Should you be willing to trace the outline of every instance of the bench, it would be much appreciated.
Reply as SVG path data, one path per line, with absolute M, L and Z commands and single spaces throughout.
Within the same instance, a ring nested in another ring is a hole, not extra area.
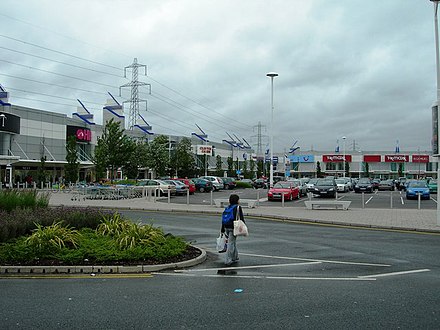
M 257 200 L 244 199 L 240 199 L 239 202 L 240 205 L 244 207 L 245 205 L 249 208 L 255 208 L 256 206 Z M 218 207 L 223 208 L 229 205 L 229 199 L 214 199 L 215 206 Z
M 321 208 L 321 206 L 328 208 L 333 207 L 337 209 L 340 207 L 344 210 L 348 210 L 349 207 L 351 203 L 351 201 L 331 200 L 324 200 L 326 201 L 320 200 L 313 200 L 311 201 L 306 201 L 304 202 L 307 209 L 312 210 L 317 208 Z

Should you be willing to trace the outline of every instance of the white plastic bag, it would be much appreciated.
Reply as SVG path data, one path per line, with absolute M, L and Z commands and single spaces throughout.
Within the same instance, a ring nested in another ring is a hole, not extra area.
M 221 253 L 226 252 L 227 248 L 227 238 L 225 234 L 223 233 L 221 233 L 219 237 L 216 240 L 216 247 L 218 252 Z
M 248 236 L 248 229 L 245 223 L 240 219 L 234 221 L 234 230 L 233 232 L 234 236 Z

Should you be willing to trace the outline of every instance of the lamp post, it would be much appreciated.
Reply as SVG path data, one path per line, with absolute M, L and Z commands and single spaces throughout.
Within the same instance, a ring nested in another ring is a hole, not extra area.
M 362 160 L 362 151 L 360 150 L 358 151 L 360 156 L 359 163 L 359 180 L 361 177 L 362 163 L 363 163 Z
M 437 97 L 437 120 L 439 120 L 440 94 L 440 70 L 439 47 L 439 42 L 438 19 L 438 7 L 440 0 L 430 0 L 434 5 L 434 12 L 435 34 L 436 58 L 436 63 Z M 437 182 L 440 178 L 440 168 L 439 163 L 440 159 L 439 155 L 440 153 L 439 147 L 440 137 L 439 132 L 440 134 L 440 126 L 438 122 L 437 123 L 438 128 L 437 135 Z M 440 226 L 440 203 L 437 203 L 437 225 Z M 438 185 L 437 192 L 437 196 L 440 196 L 440 188 Z
M 270 72 L 266 74 L 266 76 L 271 78 L 271 126 L 270 131 L 271 129 L 270 136 L 270 178 L 269 185 L 271 189 L 273 186 L 273 128 L 274 112 L 273 91 L 273 83 L 274 77 L 278 77 L 278 73 L 272 72 Z
M 346 161 L 345 157 L 346 159 L 345 143 L 346 137 L 344 136 L 342 137 L 343 141 L 343 177 L 345 177 L 346 167 Z

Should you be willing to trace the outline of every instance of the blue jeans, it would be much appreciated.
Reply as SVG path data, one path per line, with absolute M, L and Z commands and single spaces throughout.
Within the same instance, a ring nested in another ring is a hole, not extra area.
M 233 235 L 233 229 L 229 228 L 225 228 L 225 233 L 228 237 L 227 250 L 225 254 L 225 265 L 229 265 L 233 263 L 234 262 L 238 261 L 238 251 L 236 245 L 236 236 Z

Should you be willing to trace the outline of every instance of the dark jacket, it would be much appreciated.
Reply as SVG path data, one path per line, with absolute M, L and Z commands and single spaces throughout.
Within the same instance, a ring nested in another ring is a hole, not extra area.
M 245 222 L 243 214 L 242 208 L 239 204 L 233 211 L 234 219 L 237 219 L 237 210 L 239 210 L 239 219 L 243 220 L 243 222 Z M 225 228 L 233 229 L 234 227 L 233 221 L 229 222 L 231 223 L 225 224 L 222 223 L 221 232 L 223 233 L 225 232 Z

